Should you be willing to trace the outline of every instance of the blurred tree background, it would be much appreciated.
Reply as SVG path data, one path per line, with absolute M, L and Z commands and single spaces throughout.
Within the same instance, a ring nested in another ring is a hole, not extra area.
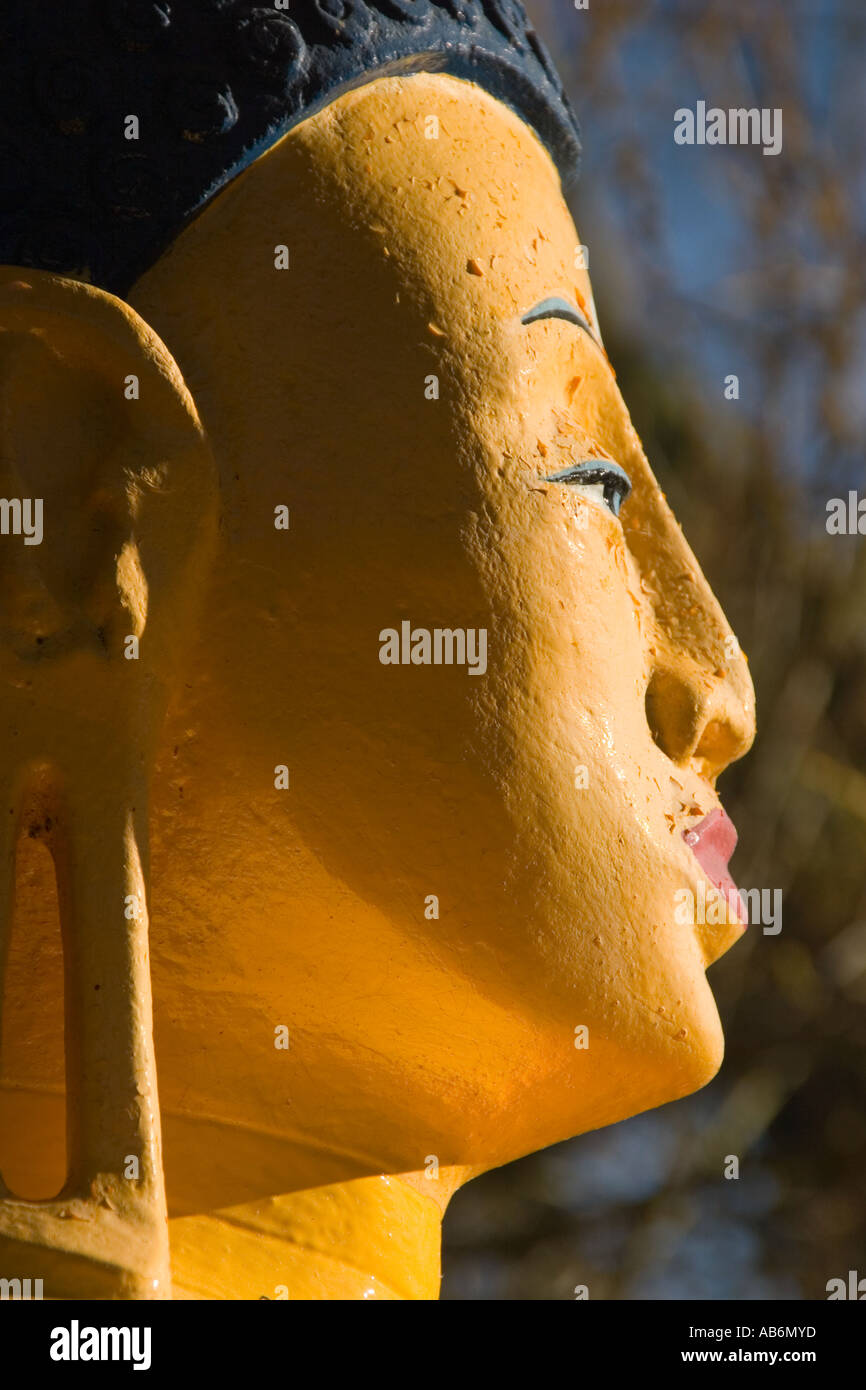
M 827 535 L 827 501 L 857 488 L 863 496 L 866 430 L 866 6 L 862 0 L 594 0 L 582 11 L 569 0 L 528 0 L 527 10 L 554 57 L 582 124 L 586 152 L 572 206 L 589 261 L 605 344 L 655 471 L 749 658 L 757 693 L 759 733 L 753 752 L 722 779 L 722 796 L 741 835 L 733 875 L 742 886 L 783 889 L 783 930 L 769 937 L 757 925 L 710 973 L 728 1044 L 720 1075 L 698 1095 L 551 1149 L 471 1182 L 454 1200 L 446 1220 L 444 1298 L 563 1299 L 584 1283 L 592 1299 L 825 1298 L 828 1279 L 866 1270 L 866 546 L 859 536 Z M 779 156 L 763 156 L 759 147 L 679 147 L 673 142 L 674 112 L 701 99 L 709 106 L 782 108 L 784 143 Z M 740 1156 L 739 1181 L 723 1178 L 727 1154 Z M 724 399 L 727 375 L 739 377 L 739 400 Z

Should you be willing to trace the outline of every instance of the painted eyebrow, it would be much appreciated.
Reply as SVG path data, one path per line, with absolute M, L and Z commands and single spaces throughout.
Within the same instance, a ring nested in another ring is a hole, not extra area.
M 557 318 L 572 323 L 584 330 L 597 343 L 597 339 L 587 319 L 574 304 L 560 297 L 550 297 L 540 302 L 521 317 L 521 324 L 527 325 L 540 320 Z

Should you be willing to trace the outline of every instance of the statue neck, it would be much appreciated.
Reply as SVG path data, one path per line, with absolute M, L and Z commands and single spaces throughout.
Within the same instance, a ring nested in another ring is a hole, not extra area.
M 472 1174 L 472 1170 L 451 1167 L 432 1180 L 423 1172 L 367 1177 L 253 1201 L 220 1211 L 173 1219 L 170 1224 L 173 1297 L 181 1299 L 256 1299 L 347 1300 L 379 1298 L 417 1300 L 438 1299 L 441 1275 L 441 1221 L 451 1195 Z

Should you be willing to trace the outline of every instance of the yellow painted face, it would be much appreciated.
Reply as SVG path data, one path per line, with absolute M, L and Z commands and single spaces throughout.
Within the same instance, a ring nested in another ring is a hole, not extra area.
M 753 695 L 746 665 L 648 466 L 600 342 L 577 234 L 548 154 L 511 110 L 471 85 L 442 75 L 382 80 L 344 96 L 283 139 L 208 208 L 129 297 L 180 363 L 222 470 L 223 542 L 185 700 L 168 728 L 155 794 L 153 957 L 160 1087 L 169 1138 L 194 1114 L 231 1125 L 313 1154 L 311 1173 L 422 1169 L 427 1158 L 486 1167 L 695 1090 L 716 1072 L 723 1042 L 705 971 L 741 928 L 678 925 L 675 894 L 703 879 L 682 832 L 718 805 L 713 779 L 753 738 Z M 603 474 L 551 480 L 589 459 Z M 617 467 L 633 487 L 616 516 Z M 214 1201 L 244 1195 L 214 1179 Z M 273 1047 L 279 1026 L 289 1027 L 289 1051 Z M 274 525 L 277 508 L 289 508 L 288 530 Z

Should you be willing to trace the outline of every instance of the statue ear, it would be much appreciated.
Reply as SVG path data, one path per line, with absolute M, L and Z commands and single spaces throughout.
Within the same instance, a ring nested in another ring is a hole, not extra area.
M 0 643 L 25 659 L 87 649 L 117 654 L 128 634 L 137 636 L 153 659 L 176 635 L 206 572 L 216 516 L 216 473 L 209 445 L 179 369 L 161 340 L 128 305 L 95 287 L 43 272 L 5 268 L 0 271 Z
M 162 713 L 209 557 L 216 512 L 215 468 L 207 440 L 178 367 L 161 341 L 128 305 L 95 288 L 47 273 L 0 269 L 0 688 L 5 736 L 0 755 L 0 959 L 3 953 L 15 894 L 15 836 L 25 816 L 39 812 L 55 862 L 67 986 L 65 1016 L 69 1164 L 62 1200 L 32 1204 L 10 1201 L 0 1175 L 0 1263 L 43 1273 L 52 1296 L 149 1296 L 168 1285 L 168 1241 L 156 1100 L 147 937 L 147 845 L 148 785 Z M 123 1181 L 123 1155 L 141 1160 L 137 1183 Z

